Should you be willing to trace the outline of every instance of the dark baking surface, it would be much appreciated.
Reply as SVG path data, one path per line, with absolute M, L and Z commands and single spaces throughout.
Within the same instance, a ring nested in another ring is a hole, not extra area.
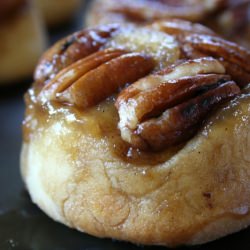
M 19 171 L 19 157 L 22 139 L 21 134 L 21 126 L 24 110 L 23 94 L 27 89 L 32 79 L 8 88 L 4 87 L 0 87 L 0 115 L 1 119 L 0 128 L 0 250 L 7 250 L 11 249 L 24 250 L 101 250 L 105 249 L 110 250 L 121 250 L 130 249 L 134 250 L 147 249 L 167 249 L 162 247 L 147 247 L 137 246 L 127 243 L 120 242 L 107 239 L 99 239 L 73 230 L 51 220 L 34 205 L 32 203 L 23 185 Z M 179 248 L 182 249 L 198 249 L 202 250 L 213 249 L 242 249 L 250 250 L 250 228 L 211 243 L 201 246 L 189 248 Z M 83 12 L 79 9 L 79 14 L 71 24 L 64 25 L 62 28 L 50 32 L 51 43 L 80 27 Z

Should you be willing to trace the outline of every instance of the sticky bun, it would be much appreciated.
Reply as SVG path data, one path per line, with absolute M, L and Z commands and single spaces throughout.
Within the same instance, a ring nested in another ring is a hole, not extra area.
M 112 238 L 133 242 L 139 244 L 172 246 L 201 244 L 241 230 L 250 224 L 250 154 L 250 84 L 249 51 L 219 37 L 212 31 L 200 25 L 178 20 L 150 23 L 145 26 L 109 24 L 79 31 L 58 42 L 43 55 L 35 71 L 35 82 L 26 95 L 26 113 L 23 125 L 24 138 L 21 159 L 22 175 L 32 199 L 40 208 L 52 218 L 71 227 L 95 236 Z

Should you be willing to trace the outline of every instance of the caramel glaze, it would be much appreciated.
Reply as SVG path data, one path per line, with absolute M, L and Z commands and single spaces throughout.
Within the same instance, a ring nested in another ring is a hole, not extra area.
M 159 152 L 144 152 L 140 150 L 132 148 L 129 144 L 122 140 L 119 130 L 117 126 L 119 119 L 118 113 L 114 105 L 115 96 L 109 98 L 98 105 L 86 110 L 81 110 L 71 105 L 54 102 L 49 102 L 43 105 L 37 102 L 36 98 L 38 90 L 34 87 L 28 91 L 25 97 L 26 107 L 27 107 L 26 112 L 25 119 L 23 123 L 23 133 L 24 141 L 27 142 L 32 139 L 33 132 L 41 132 L 48 127 L 50 123 L 58 119 L 65 119 L 65 116 L 69 116 L 73 119 L 72 126 L 76 126 L 77 131 L 82 131 L 86 134 L 86 126 L 90 135 L 94 137 L 97 141 L 104 138 L 107 146 L 114 157 L 119 158 L 119 159 L 128 163 L 133 163 L 137 165 L 156 165 L 164 162 L 168 160 L 178 152 L 182 148 L 184 144 L 178 145 Z M 91 125 L 93 120 L 96 123 L 102 133 L 97 135 Z M 90 125 L 82 126 L 82 122 L 86 120 L 85 117 L 89 117 L 91 121 Z
M 14 16 L 25 8 L 26 8 L 28 4 L 27 0 L 1 0 L 0 3 L 0 23 L 7 21 L 9 21 L 14 18 L 12 17 Z

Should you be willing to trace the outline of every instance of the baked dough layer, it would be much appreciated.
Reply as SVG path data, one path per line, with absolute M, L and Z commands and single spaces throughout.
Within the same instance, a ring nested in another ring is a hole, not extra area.
M 194 138 L 184 145 L 175 153 L 160 163 L 149 164 L 126 159 L 114 150 L 114 145 L 119 144 L 119 138 L 113 140 L 116 134 L 115 125 L 118 118 L 111 101 L 106 101 L 87 111 L 79 111 L 74 108 L 51 103 L 45 108 L 38 107 L 32 102 L 29 108 L 25 125 L 25 139 L 22 150 L 22 174 L 33 201 L 53 219 L 84 232 L 100 237 L 107 237 L 139 243 L 172 246 L 187 244 L 199 244 L 207 242 L 245 228 L 250 224 L 250 172 L 249 168 L 250 162 L 249 152 L 250 148 L 250 94 L 248 86 L 240 96 L 220 107 L 203 126 Z

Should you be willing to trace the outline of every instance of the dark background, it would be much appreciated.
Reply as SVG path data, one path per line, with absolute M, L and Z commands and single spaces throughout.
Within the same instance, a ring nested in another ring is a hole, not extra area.
M 23 96 L 33 79 L 27 79 L 26 81 L 18 83 L 10 87 L 0 87 L 0 190 L 0 250 L 16 249 L 21 250 L 101 250 L 105 249 L 114 250 L 130 249 L 135 250 L 145 249 L 149 250 L 156 249 L 160 250 L 167 248 L 159 247 L 145 247 L 109 240 L 100 239 L 75 231 L 53 221 L 44 214 L 34 205 L 31 202 L 28 194 L 24 188 L 19 171 L 19 158 L 22 138 L 21 131 L 21 126 L 24 113 L 24 107 Z M 248 229 L 214 242 L 202 246 L 180 249 L 198 249 L 202 250 L 213 249 L 250 249 L 250 229 Z M 89 1 L 86 2 L 78 12 L 74 19 L 69 23 L 64 25 L 58 29 L 51 30 L 49 33 L 51 44 L 73 31 L 81 28 L 82 24 L 84 10 Z

